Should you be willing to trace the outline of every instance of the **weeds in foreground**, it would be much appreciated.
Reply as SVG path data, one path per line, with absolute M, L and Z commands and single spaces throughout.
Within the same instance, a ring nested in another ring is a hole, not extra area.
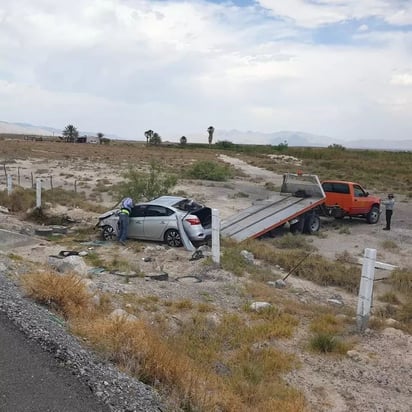
M 161 328 L 156 329 L 155 323 L 149 323 L 141 319 L 129 320 L 107 316 L 110 305 L 102 298 L 99 306 L 91 305 L 91 296 L 82 280 L 74 275 L 57 275 L 53 273 L 24 275 L 23 284 L 28 294 L 39 302 L 50 305 L 64 315 L 71 330 L 83 338 L 106 357 L 141 380 L 160 389 L 174 407 L 192 411 L 245 411 L 256 410 L 267 412 L 278 410 L 289 412 L 305 411 L 305 401 L 302 395 L 282 381 L 282 374 L 297 366 L 293 356 L 283 353 L 267 344 L 260 344 L 276 338 L 290 336 L 297 323 L 296 319 L 277 309 L 240 315 L 224 314 L 220 320 L 212 320 L 206 313 L 197 313 L 184 322 L 177 331 L 167 327 L 167 322 L 162 318 Z
M 388 239 L 381 242 L 381 244 L 382 248 L 388 251 L 392 251 L 393 252 L 398 250 L 399 248 L 398 244 L 395 242 L 391 240 Z
M 268 265 L 278 265 L 286 271 L 293 271 L 293 275 L 299 277 L 312 281 L 322 286 L 336 286 L 341 287 L 355 294 L 358 290 L 360 279 L 360 270 L 357 266 L 346 263 L 330 261 L 317 254 L 297 248 L 287 249 L 283 250 L 276 247 L 276 241 L 256 240 L 250 240 L 237 244 L 233 242 L 225 240 L 222 244 L 223 248 L 222 265 L 225 269 L 229 270 L 240 276 L 247 272 L 251 273 L 263 271 L 258 267 L 247 263 L 240 255 L 240 251 L 245 249 L 253 253 L 255 258 L 263 261 Z
M 342 354 L 347 352 L 348 348 L 337 336 L 331 334 L 325 333 L 316 333 L 310 340 L 310 348 L 314 351 L 322 353 L 337 353 Z
M 21 278 L 22 285 L 28 296 L 40 303 L 51 307 L 65 318 L 68 319 L 89 311 L 91 307 L 91 295 L 87 290 L 81 278 L 75 275 L 57 275 L 51 272 L 43 272 L 45 273 L 30 274 L 26 275 Z

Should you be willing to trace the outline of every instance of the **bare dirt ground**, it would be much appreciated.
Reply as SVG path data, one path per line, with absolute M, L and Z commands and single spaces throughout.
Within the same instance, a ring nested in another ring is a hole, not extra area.
M 312 411 L 338 412 L 361 411 L 412 411 L 412 337 L 389 325 L 384 331 L 367 330 L 365 334 L 357 335 L 355 349 L 343 357 L 310 354 L 304 348 L 308 333 L 305 325 L 301 325 L 292 340 L 279 341 L 275 343 L 284 350 L 295 354 L 300 361 L 300 368 L 287 375 L 285 379 L 304 393 Z M 107 273 L 92 276 L 95 287 L 102 291 L 139 297 L 155 296 L 162 300 L 188 299 L 200 302 L 213 302 L 217 309 L 237 311 L 244 306 L 245 298 L 240 291 L 247 280 L 218 269 L 205 273 L 201 261 L 191 261 L 189 252 L 182 249 L 169 249 L 156 244 L 129 242 L 127 248 L 120 248 L 116 242 L 103 245 L 91 244 L 79 244 L 77 250 L 96 253 L 110 260 L 113 256 L 135 262 L 146 275 L 157 274 L 161 271 L 168 272 L 169 282 L 154 281 L 149 278 L 131 278 L 127 284 L 122 277 Z M 332 260 L 345 251 L 354 257 L 361 257 L 365 247 L 377 248 L 379 261 L 408 268 L 412 268 L 412 224 L 410 204 L 398 198 L 393 220 L 393 231 L 382 232 L 383 221 L 373 226 L 361 221 L 346 219 L 342 221 L 323 219 L 321 234 L 310 238 L 319 253 Z M 221 156 L 221 160 L 225 161 L 242 170 L 244 177 L 227 183 L 216 183 L 192 181 L 181 183 L 176 189 L 187 193 L 214 208 L 218 208 L 223 218 L 250 205 L 254 200 L 270 197 L 271 193 L 264 184 L 268 182 L 280 187 L 281 176 L 249 165 L 237 159 Z M 274 289 L 274 294 L 299 302 L 327 305 L 327 299 L 338 294 L 344 303 L 344 308 L 356 308 L 357 297 L 336 288 L 324 288 L 307 281 L 289 276 L 288 287 L 280 291 Z M 35 262 L 45 263 L 49 255 L 57 254 L 62 248 L 58 244 L 36 237 L 33 244 L 13 249 L 13 253 Z M 81 161 L 81 175 L 90 177 L 90 189 L 104 174 L 105 164 Z M 49 169 L 65 174 L 75 174 L 70 165 L 61 165 L 33 160 L 27 160 L 21 165 L 28 171 L 38 168 Z M 96 214 L 72 208 L 61 208 L 55 212 L 67 214 L 77 220 L 79 226 L 96 223 Z M 9 214 L 0 214 L 0 228 L 19 231 L 27 229 L 28 224 Z M 170 322 L 180 323 L 182 314 L 168 314 Z M 376 276 L 387 276 L 386 271 L 378 271 Z M 133 311 L 133 303 L 127 303 L 126 308 Z M 111 206 L 112 201 L 107 201 L 107 207 Z M 202 278 L 201 282 L 196 281 L 198 276 Z

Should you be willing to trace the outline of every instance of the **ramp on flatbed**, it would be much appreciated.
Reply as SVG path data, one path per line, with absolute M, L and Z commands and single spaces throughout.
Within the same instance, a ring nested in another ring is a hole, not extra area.
M 250 238 L 256 238 L 313 209 L 324 202 L 325 196 L 317 176 L 311 175 L 300 176 L 288 174 L 284 178 L 284 182 L 282 186 L 281 193 L 267 200 L 259 202 L 235 215 L 223 221 L 221 225 L 221 235 L 240 241 Z

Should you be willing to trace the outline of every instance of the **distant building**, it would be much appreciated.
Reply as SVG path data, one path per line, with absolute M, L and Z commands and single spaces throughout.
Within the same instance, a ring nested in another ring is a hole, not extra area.
M 85 136 L 81 136 L 77 137 L 75 142 L 78 143 L 83 143 L 98 144 L 99 142 L 99 138 L 96 136 L 91 136 L 83 135 Z

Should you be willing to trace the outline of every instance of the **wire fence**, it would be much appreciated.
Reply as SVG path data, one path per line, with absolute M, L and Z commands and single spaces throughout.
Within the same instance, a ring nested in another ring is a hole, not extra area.
M 41 180 L 43 190 L 52 190 L 56 188 L 63 188 L 66 190 L 71 190 L 77 193 L 78 190 L 79 180 L 75 179 L 55 179 L 53 175 L 51 174 L 44 176 L 44 174 L 38 174 L 31 172 L 26 174 L 21 167 L 10 167 L 3 163 L 2 169 L 2 173 L 0 173 L 0 190 L 5 190 L 12 191 L 15 186 L 21 187 L 27 189 L 36 189 L 37 178 Z

